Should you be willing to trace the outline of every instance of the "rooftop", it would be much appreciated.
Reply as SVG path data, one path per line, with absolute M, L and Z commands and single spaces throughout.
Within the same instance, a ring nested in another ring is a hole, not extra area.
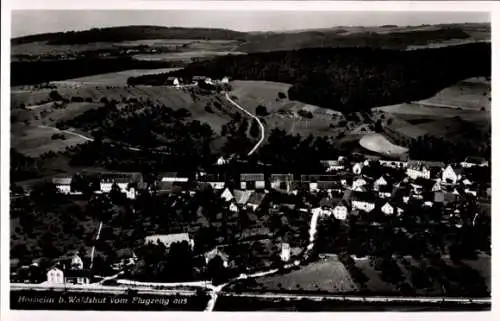
M 177 233 L 177 234 L 155 235 L 148 236 L 144 239 L 146 244 L 151 243 L 155 244 L 162 243 L 167 247 L 174 243 L 181 242 L 185 241 L 189 243 L 190 242 L 190 238 L 188 234 L 186 233 Z

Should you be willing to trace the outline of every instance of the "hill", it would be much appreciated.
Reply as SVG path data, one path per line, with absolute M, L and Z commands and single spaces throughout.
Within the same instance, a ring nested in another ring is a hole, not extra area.
M 463 79 L 478 76 L 488 76 L 491 72 L 491 45 L 486 43 L 479 43 L 431 49 L 405 51 L 364 48 L 318 48 L 260 53 L 236 56 L 229 55 L 212 60 L 193 63 L 183 69 L 166 74 L 141 76 L 129 78 L 130 85 L 163 83 L 167 74 L 189 79 L 196 75 L 204 75 L 215 78 L 227 76 L 240 80 L 263 80 L 293 84 L 288 90 L 288 98 L 313 105 L 344 112 L 351 112 L 368 109 L 374 107 L 424 99 L 435 95 L 438 91 Z
M 284 50 L 291 50 L 303 48 L 330 47 L 365 47 L 395 49 L 404 49 L 408 47 L 439 43 L 453 40 L 456 44 L 466 40 L 473 41 L 489 40 L 491 32 L 489 24 L 478 24 L 466 23 L 464 24 L 452 24 L 409 26 L 398 26 L 388 25 L 377 27 L 339 27 L 278 32 L 240 32 L 226 29 L 165 27 L 157 26 L 128 26 L 101 28 L 95 28 L 88 30 L 38 34 L 20 37 L 12 39 L 12 46 L 36 42 L 45 42 L 50 45 L 65 45 L 121 42 L 143 40 L 178 39 L 205 40 L 228 40 L 241 41 L 238 51 L 249 52 Z
M 224 29 L 198 28 L 162 27 L 158 26 L 124 26 L 122 27 L 96 28 L 88 30 L 38 34 L 15 38 L 11 40 L 13 45 L 41 41 L 45 41 L 51 44 L 56 44 L 60 45 L 69 44 L 83 44 L 99 42 L 117 42 L 152 39 L 200 39 L 223 40 L 236 40 L 241 39 L 245 34 L 240 32 Z
M 238 50 L 246 52 L 255 52 L 279 50 L 291 50 L 303 48 L 330 47 L 364 47 L 394 49 L 406 49 L 411 46 L 427 45 L 431 43 L 436 43 L 453 40 L 457 41 L 461 41 L 472 38 L 471 34 L 467 33 L 461 26 L 428 26 L 415 28 L 409 27 L 390 27 L 363 27 L 359 28 L 351 27 L 346 28 L 342 27 L 329 29 L 301 31 L 293 33 L 281 33 L 259 34 L 250 35 L 245 43 L 240 46 Z

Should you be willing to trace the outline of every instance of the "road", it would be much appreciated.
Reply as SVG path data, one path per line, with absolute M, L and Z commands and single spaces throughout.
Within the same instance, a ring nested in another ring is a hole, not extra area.
M 48 126 L 44 125 L 38 125 L 39 128 L 51 129 L 59 132 L 67 134 L 76 136 L 81 138 L 87 141 L 94 141 L 94 139 L 90 137 L 68 130 L 62 130 L 55 127 Z
M 261 133 L 259 141 L 256 144 L 250 151 L 248 154 L 248 156 L 252 155 L 262 143 L 264 139 L 265 135 L 265 130 L 263 125 L 259 118 L 255 115 L 251 113 L 244 108 L 242 107 L 230 98 L 228 93 L 226 93 L 225 96 L 228 101 L 236 107 L 252 118 L 256 120 L 260 128 Z
M 77 136 L 87 141 L 94 141 L 93 137 L 89 137 L 71 130 L 62 130 L 55 127 L 43 125 L 38 125 L 39 129 L 40 128 L 50 129 L 58 132 L 67 134 Z M 133 151 L 138 152 L 143 151 L 143 149 L 136 147 L 132 146 L 128 146 L 123 143 L 114 141 L 110 145 L 118 146 L 126 149 L 130 151 Z M 156 150 L 148 150 L 148 152 L 159 154 L 163 154 L 168 155 L 171 154 L 168 152 Z
M 98 239 L 99 240 L 103 223 L 104 222 L 100 221 L 96 237 L 95 243 L 97 243 Z M 91 254 L 91 258 L 90 269 L 92 269 L 93 265 L 94 256 L 95 252 L 95 244 L 92 247 Z
M 472 299 L 468 298 L 440 297 L 408 297 L 386 296 L 371 296 L 367 297 L 359 296 L 337 295 L 319 295 L 297 294 L 275 293 L 225 293 L 224 296 L 253 297 L 273 299 L 296 299 L 294 300 L 306 299 L 318 301 L 325 300 L 325 299 L 330 300 L 346 302 L 356 302 L 379 303 L 401 302 L 424 303 L 433 303 L 437 304 L 444 303 L 481 304 L 491 304 L 491 298 L 476 298 Z

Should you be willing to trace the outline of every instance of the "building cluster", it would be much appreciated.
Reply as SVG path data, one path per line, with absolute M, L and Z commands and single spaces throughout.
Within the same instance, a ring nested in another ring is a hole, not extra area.
M 194 76 L 190 79 L 185 79 L 173 76 L 168 76 L 165 82 L 165 85 L 180 88 L 178 87 L 189 85 L 194 86 L 207 85 L 214 86 L 221 85 L 225 85 L 229 84 L 229 77 L 224 77 L 220 79 L 213 79 L 209 77 L 203 76 Z
M 325 198 L 316 210 L 331 212 L 336 218 L 344 220 L 351 211 L 369 212 L 377 208 L 387 214 L 401 214 L 405 205 L 412 199 L 419 200 L 427 207 L 440 202 L 444 205 L 455 202 L 464 195 L 488 197 L 491 192 L 490 187 L 479 184 L 470 172 L 474 167 L 489 167 L 488 162 L 477 158 L 469 158 L 458 164 L 446 164 L 439 162 L 411 160 L 405 161 L 368 159 L 357 161 L 348 160 L 342 156 L 335 160 L 321 161 L 325 169 L 324 173 L 295 175 L 290 173 L 264 173 L 254 172 L 250 173 L 228 174 L 220 170 L 216 173 L 198 172 L 193 175 L 181 175 L 175 172 L 161 173 L 153 185 L 145 185 L 141 173 L 112 173 L 89 176 L 99 183 L 94 193 L 110 193 L 114 188 L 125 194 L 130 199 L 134 199 L 140 189 L 154 190 L 159 193 L 168 193 L 176 189 L 193 192 L 197 189 L 206 186 L 220 192 L 220 197 L 230 204 L 229 209 L 234 212 L 244 209 L 257 210 L 270 190 L 296 195 L 300 192 L 316 193 L 325 192 Z M 74 177 L 57 177 L 52 180 L 57 189 L 64 194 L 77 194 L 82 192 L 75 190 Z M 228 163 L 221 157 L 216 163 L 220 168 Z
M 57 177 L 52 181 L 61 193 L 69 195 L 82 193 L 75 189 L 85 176 L 95 184 L 95 193 L 109 193 L 114 190 L 122 192 L 130 199 L 134 199 L 138 191 L 145 190 L 155 193 L 170 193 L 176 190 L 192 194 L 206 188 L 213 190 L 225 203 L 230 212 L 255 211 L 281 212 L 287 206 L 294 210 L 299 203 L 299 210 L 324 217 L 333 217 L 338 220 L 347 220 L 350 216 L 365 215 L 399 216 L 415 206 L 423 208 L 438 207 L 442 212 L 441 219 L 460 228 L 463 223 L 463 211 L 461 199 L 488 200 L 491 196 L 491 188 L 488 182 L 489 162 L 476 158 L 469 158 L 458 164 L 412 160 L 405 161 L 370 159 L 355 159 L 343 157 L 333 160 L 320 161 L 325 171 L 315 174 L 267 173 L 251 172 L 231 174 L 223 169 L 229 162 L 221 157 L 215 164 L 213 173 L 199 171 L 189 176 L 173 172 L 161 173 L 154 183 L 145 184 L 140 173 L 113 173 L 85 175 L 78 175 L 74 177 Z M 88 284 L 90 277 L 76 254 L 68 261 L 61 260 L 47 272 L 47 281 L 51 284 Z M 194 240 L 187 232 L 176 234 L 152 235 L 145 238 L 144 243 L 163 244 L 168 248 L 174 243 L 186 241 L 190 247 L 194 248 Z M 228 255 L 223 252 L 223 248 L 216 248 L 204 255 L 207 262 L 217 255 L 223 259 L 224 266 L 229 266 L 231 261 Z M 280 195 L 288 195 L 286 199 L 315 199 L 287 204 L 273 199 L 271 191 L 278 191 Z M 135 254 L 113 265 L 113 270 L 120 271 L 126 266 L 135 264 Z M 283 261 L 291 261 L 291 249 L 289 243 L 282 243 L 280 256 Z M 467 213 L 473 225 L 479 213 Z M 478 174 L 478 169 L 482 172 L 483 179 Z

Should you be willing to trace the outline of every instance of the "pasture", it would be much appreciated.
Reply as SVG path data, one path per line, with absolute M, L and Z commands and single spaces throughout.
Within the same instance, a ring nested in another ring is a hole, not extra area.
M 232 90 L 231 95 L 238 97 L 239 102 L 245 106 L 250 112 L 255 113 L 255 108 L 260 105 L 266 106 L 269 113 L 273 113 L 282 111 L 291 112 L 297 112 L 301 110 L 308 111 L 315 113 L 328 115 L 328 116 L 341 114 L 338 112 L 303 103 L 299 101 L 289 100 L 288 98 L 288 89 L 292 86 L 289 84 L 266 81 L 248 81 L 236 80 L 231 82 Z M 278 94 L 281 93 L 285 94 L 286 98 L 279 99 Z
M 404 147 L 396 145 L 392 143 L 383 135 L 378 133 L 369 134 L 362 137 L 359 142 L 362 147 L 370 151 L 383 155 L 400 156 L 408 152 L 408 149 Z
M 135 87 L 90 85 L 86 84 L 80 85 L 58 84 L 56 90 L 64 98 L 80 97 L 85 99 L 89 99 L 93 102 L 76 102 L 62 103 L 59 107 L 51 101 L 49 95 L 52 89 L 13 90 L 11 94 L 12 100 L 12 107 L 11 123 L 17 125 L 12 130 L 12 146 L 27 155 L 37 156 L 47 151 L 62 151 L 68 146 L 81 143 L 85 141 L 73 135 L 65 135 L 67 140 L 51 140 L 52 130 L 37 128 L 38 125 L 54 126 L 59 121 L 70 120 L 91 109 L 104 108 L 104 104 L 99 101 L 104 97 L 110 100 L 116 100 L 120 105 L 128 99 L 133 98 L 143 102 L 145 106 L 162 105 L 176 110 L 182 108 L 189 110 L 191 114 L 190 120 L 197 120 L 203 123 L 208 123 L 217 136 L 221 131 L 222 126 L 231 120 L 232 116 L 224 108 L 218 109 L 212 105 L 217 103 L 224 105 L 225 99 L 211 95 L 206 96 L 194 94 L 186 89 L 177 89 L 169 87 L 153 87 L 139 86 Z M 212 113 L 205 110 L 206 105 L 211 105 Z M 26 104 L 26 109 L 16 108 L 22 104 Z
M 11 147 L 28 156 L 35 157 L 39 156 L 44 153 L 49 151 L 58 152 L 64 151 L 66 147 L 84 143 L 87 141 L 75 135 L 67 134 L 63 134 L 66 139 L 51 139 L 53 135 L 60 132 L 56 129 L 34 126 L 27 126 L 19 124 L 12 127 L 11 143 Z
M 337 258 L 332 256 L 320 260 L 303 267 L 298 270 L 292 271 L 284 274 L 268 276 L 255 279 L 254 286 L 248 290 L 267 291 L 294 292 L 296 291 L 305 292 L 340 293 L 350 293 L 357 292 L 358 288 L 343 264 Z

